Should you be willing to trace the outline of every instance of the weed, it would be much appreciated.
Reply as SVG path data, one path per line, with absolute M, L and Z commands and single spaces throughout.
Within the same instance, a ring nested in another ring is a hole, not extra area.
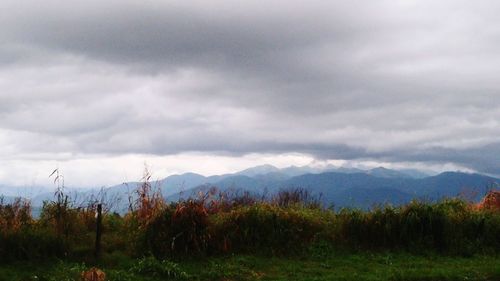
M 139 260 L 130 268 L 130 272 L 134 274 L 145 276 L 164 278 L 179 280 L 185 280 L 189 278 L 188 274 L 180 269 L 178 264 L 167 260 L 160 261 L 154 258 L 150 257 L 146 257 Z

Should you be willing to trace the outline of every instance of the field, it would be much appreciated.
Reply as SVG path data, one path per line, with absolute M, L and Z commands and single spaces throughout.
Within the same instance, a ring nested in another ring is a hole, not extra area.
M 366 254 L 349 254 L 345 253 L 323 257 L 271 257 L 240 255 L 221 257 L 212 257 L 207 259 L 187 260 L 178 262 L 179 270 L 187 274 L 187 278 L 176 278 L 180 280 L 294 280 L 300 281 L 315 280 L 415 280 L 500 280 L 500 257 L 484 256 L 478 256 L 467 258 L 430 255 L 424 256 L 390 253 Z M 0 266 L 0 280 L 13 281 L 20 280 L 79 280 L 80 272 L 86 268 L 80 263 L 55 261 L 41 263 L 14 263 Z M 129 270 L 137 262 L 123 257 L 117 260 L 111 260 L 101 266 L 107 273 L 110 280 L 148 280 L 152 281 L 161 280 L 170 280 L 170 278 L 155 276 L 155 273 L 143 274 L 135 274 Z

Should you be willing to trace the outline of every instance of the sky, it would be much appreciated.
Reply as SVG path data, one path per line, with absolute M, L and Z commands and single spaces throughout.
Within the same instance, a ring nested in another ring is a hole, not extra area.
M 54 168 L 60 168 L 70 186 L 107 185 L 139 179 L 146 162 L 155 177 L 190 171 L 209 175 L 236 171 L 250 166 L 268 163 L 279 167 L 324 163 L 353 166 L 409 167 L 442 170 L 461 170 L 500 176 L 500 25 L 499 1 L 394 0 L 388 1 L 134 1 L 128 0 L 46 1 L 0 0 L 0 184 L 33 185 L 50 183 L 48 176 Z

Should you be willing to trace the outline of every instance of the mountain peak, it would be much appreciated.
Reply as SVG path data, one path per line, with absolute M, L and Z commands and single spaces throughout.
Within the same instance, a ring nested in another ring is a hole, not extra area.
M 281 172 L 279 171 L 281 170 L 276 167 L 269 164 L 263 164 L 265 165 L 261 165 L 249 168 L 236 173 L 238 175 L 243 175 L 252 177 L 253 176 L 271 173 L 272 172 Z
M 406 174 L 396 170 L 388 169 L 384 167 L 377 167 L 367 171 L 368 174 L 378 177 L 387 178 L 410 178 L 410 176 Z

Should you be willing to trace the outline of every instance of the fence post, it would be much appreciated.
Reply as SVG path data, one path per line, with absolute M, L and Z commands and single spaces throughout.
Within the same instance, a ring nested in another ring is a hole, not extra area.
M 102 204 L 98 204 L 97 206 L 96 223 L 96 231 L 95 246 L 95 250 L 94 254 L 97 260 L 100 256 L 101 246 L 102 223 Z

